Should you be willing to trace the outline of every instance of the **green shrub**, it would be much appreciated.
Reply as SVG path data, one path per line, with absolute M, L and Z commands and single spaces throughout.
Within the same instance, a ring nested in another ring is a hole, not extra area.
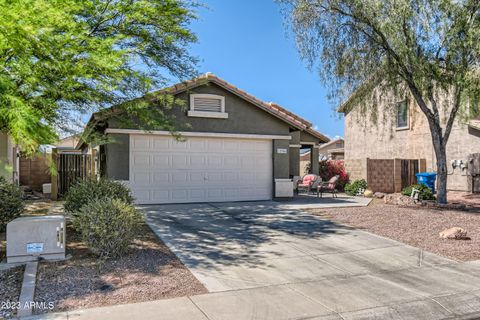
M 138 227 L 143 220 L 143 216 L 131 205 L 117 199 L 99 199 L 91 203 L 85 205 L 81 208 L 79 214 L 73 215 L 73 223 L 75 228 L 80 232 L 82 240 L 85 242 L 91 251 L 102 258 L 118 257 L 124 254 L 128 249 L 138 231 Z
M 4 177 L 0 177 L 0 231 L 4 230 L 8 222 L 9 222 L 18 217 L 22 212 L 24 208 L 24 203 L 22 198 L 23 194 L 21 189 L 17 185 L 7 182 Z
M 403 189 L 401 193 L 407 196 L 411 196 L 413 187 L 414 188 L 418 190 L 419 190 L 419 200 L 435 200 L 435 196 L 430 188 L 422 184 L 414 184 Z
M 363 179 L 359 180 L 357 180 L 352 183 L 347 183 L 344 188 L 346 194 L 353 196 L 357 195 L 360 189 L 366 190 L 367 188 L 367 182 Z
M 119 182 L 105 179 L 101 179 L 99 180 L 91 180 L 81 181 L 72 186 L 69 190 L 65 198 L 65 211 L 69 213 L 77 213 L 85 205 L 99 199 L 118 199 L 128 204 L 133 204 L 133 198 L 128 187 Z

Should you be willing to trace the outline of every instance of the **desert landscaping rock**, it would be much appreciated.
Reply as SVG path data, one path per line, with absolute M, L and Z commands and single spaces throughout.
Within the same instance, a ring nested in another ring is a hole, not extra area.
M 374 195 L 375 198 L 382 199 L 385 197 L 385 193 L 379 192 L 375 192 Z
M 374 200 L 368 207 L 354 208 L 341 208 L 317 210 L 311 212 L 326 218 L 358 228 L 420 248 L 458 261 L 471 261 L 480 259 L 480 236 L 480 215 L 458 210 L 440 210 L 436 208 L 427 208 L 423 206 L 403 207 L 383 204 L 381 200 Z M 463 241 L 447 241 L 439 237 L 439 233 L 446 229 L 450 228 L 454 225 L 469 231 L 469 240 Z M 392 196 L 387 194 L 385 198 Z
M 451 227 L 453 228 L 446 229 L 439 233 L 440 237 L 444 239 L 451 239 L 462 240 L 467 238 L 467 230 L 466 232 L 463 228 L 457 227 Z

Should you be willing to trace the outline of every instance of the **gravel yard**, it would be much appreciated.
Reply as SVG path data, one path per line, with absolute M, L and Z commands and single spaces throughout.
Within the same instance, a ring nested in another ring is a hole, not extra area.
M 11 317 L 16 314 L 16 304 L 20 295 L 21 285 L 22 285 L 23 277 L 24 266 L 19 266 L 14 268 L 6 270 L 0 271 L 0 319 L 7 318 Z M 13 309 L 12 307 L 13 302 Z
M 357 228 L 361 229 L 405 243 L 459 261 L 480 260 L 480 213 L 468 213 L 461 211 L 403 207 L 384 204 L 382 200 L 374 199 L 370 205 L 366 207 L 325 209 L 319 210 L 311 210 L 310 212 L 316 215 Z M 446 240 L 439 237 L 439 232 L 452 227 L 460 227 L 466 229 L 471 240 Z
M 101 306 L 145 301 L 198 294 L 208 292 L 203 286 L 165 245 L 157 239 L 148 227 L 144 225 L 129 254 L 119 259 L 108 260 L 103 263 L 89 252 L 85 246 L 79 239 L 78 235 L 71 226 L 67 230 L 67 254 L 73 255 L 71 259 L 63 262 L 44 262 L 40 264 L 35 295 L 35 302 L 55 302 L 55 311 L 61 311 Z M 38 309 L 37 313 L 43 312 Z

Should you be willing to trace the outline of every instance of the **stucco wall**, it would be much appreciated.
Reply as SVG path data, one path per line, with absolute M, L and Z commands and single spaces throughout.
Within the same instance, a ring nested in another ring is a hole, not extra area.
M 129 134 L 110 134 L 109 136 L 113 141 L 105 146 L 105 157 L 106 157 L 104 162 L 106 167 L 104 171 L 106 176 L 111 179 L 120 180 L 129 180 Z
M 376 120 L 368 113 L 361 112 L 360 108 L 355 108 L 345 116 L 345 159 L 346 167 L 352 180 L 366 177 L 366 158 L 379 159 L 390 159 L 394 158 L 409 159 L 426 159 L 426 171 L 436 171 L 435 156 L 428 123 L 425 116 L 412 99 L 408 99 L 410 127 L 405 130 L 397 130 L 393 104 L 385 103 L 378 106 Z M 467 125 L 456 121 L 447 146 L 447 158 L 448 162 L 454 159 L 461 159 L 465 161 L 468 155 L 475 152 L 480 152 L 480 135 L 475 135 Z M 449 172 L 454 173 L 448 177 L 448 189 L 453 190 L 468 190 L 467 176 L 457 168 L 454 172 L 449 166 Z

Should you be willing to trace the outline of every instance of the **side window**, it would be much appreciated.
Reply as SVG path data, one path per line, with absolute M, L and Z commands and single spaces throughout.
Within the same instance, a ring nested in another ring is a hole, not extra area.
M 396 125 L 397 129 L 405 129 L 409 128 L 409 113 L 407 101 L 406 100 L 397 104 L 396 111 Z

